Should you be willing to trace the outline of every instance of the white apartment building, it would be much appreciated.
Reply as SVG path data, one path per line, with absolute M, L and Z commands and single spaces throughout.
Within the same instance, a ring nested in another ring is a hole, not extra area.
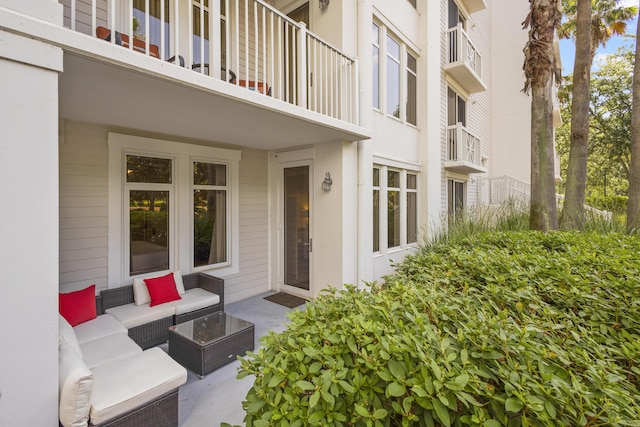
M 164 271 L 201 272 L 224 278 L 227 304 L 274 289 L 306 297 L 317 296 L 324 288 L 378 281 L 419 244 L 448 212 L 486 201 L 486 180 L 505 175 L 529 181 L 529 98 L 523 95 L 522 52 L 528 34 L 520 27 L 530 4 L 523 0 L 0 0 L 0 184 L 1 188 L 0 233 L 4 294 L 0 306 L 4 327 L 0 374 L 0 425 L 54 425 L 57 411 L 57 294 L 96 284 L 98 291 L 131 283 L 132 279 Z

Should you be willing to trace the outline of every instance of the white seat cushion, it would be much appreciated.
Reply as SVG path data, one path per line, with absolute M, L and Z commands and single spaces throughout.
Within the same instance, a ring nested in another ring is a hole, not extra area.
M 73 328 L 67 321 L 63 316 L 59 315 L 59 336 L 63 338 L 66 343 L 76 352 L 80 359 L 83 359 L 83 355 L 75 333 Z
M 59 344 L 59 418 L 61 424 L 65 427 L 82 427 L 87 426 L 89 415 L 93 381 L 93 374 L 80 358 L 74 349 L 62 338 Z
M 141 347 L 136 344 L 128 335 L 122 334 L 115 334 L 96 340 L 92 340 L 82 344 L 81 347 L 84 358 L 84 362 L 90 370 L 105 363 L 109 363 L 124 359 L 142 352 Z
M 107 314 L 103 314 L 91 320 L 78 325 L 73 328 L 79 344 L 81 344 L 96 339 L 115 334 L 127 334 L 128 332 L 126 327 L 120 322 L 112 316 Z
M 100 424 L 141 406 L 177 388 L 185 383 L 187 379 L 187 373 L 185 368 L 181 366 L 157 346 L 124 360 L 118 362 L 105 364 L 93 369 L 94 379 L 94 386 L 91 401 L 90 419 L 93 424 Z
M 166 303 L 174 306 L 176 311 L 175 315 L 179 315 L 218 304 L 220 301 L 219 295 L 212 293 L 200 288 L 195 288 L 187 291 L 182 295 L 182 299 Z
M 128 329 L 171 316 L 175 315 L 175 307 L 167 303 L 152 307 L 148 304 L 138 305 L 132 303 L 110 308 L 105 311 L 114 317 Z

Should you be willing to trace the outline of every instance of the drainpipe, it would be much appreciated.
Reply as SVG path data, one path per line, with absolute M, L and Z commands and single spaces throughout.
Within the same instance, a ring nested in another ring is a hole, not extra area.
M 371 281 L 371 273 L 373 265 L 372 252 L 372 218 L 371 214 L 373 206 L 371 197 L 372 181 L 372 151 L 370 142 L 358 141 L 357 146 L 358 168 L 358 198 L 357 263 L 357 288 L 364 288 L 364 281 Z M 360 126 L 367 129 L 372 129 L 372 95 L 371 91 L 372 85 L 372 23 L 373 11 L 372 0 L 358 0 L 357 7 L 357 53 L 359 64 L 359 118 Z

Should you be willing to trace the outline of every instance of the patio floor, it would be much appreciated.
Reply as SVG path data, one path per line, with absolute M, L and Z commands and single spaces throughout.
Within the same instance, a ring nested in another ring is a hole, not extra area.
M 244 412 L 241 404 L 253 382 L 253 377 L 246 377 L 241 380 L 236 380 L 237 370 L 240 365 L 240 361 L 235 361 L 207 375 L 201 380 L 192 372 L 188 370 L 188 379 L 186 384 L 179 389 L 179 426 L 184 427 L 218 427 L 222 421 L 233 425 L 243 425 Z M 276 293 L 271 291 L 231 304 L 225 305 L 225 312 L 246 320 L 255 324 L 255 349 L 257 350 L 259 337 L 266 335 L 268 330 L 283 331 L 288 320 L 287 313 L 293 310 L 263 299 L 264 297 Z M 296 309 L 304 309 L 303 305 Z

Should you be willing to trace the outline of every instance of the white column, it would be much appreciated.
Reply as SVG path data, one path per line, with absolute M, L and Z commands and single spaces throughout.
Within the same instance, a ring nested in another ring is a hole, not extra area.
M 0 212 L 0 269 L 3 273 L 2 288 L 3 295 L 0 299 L 0 324 L 4 325 L 2 335 L 2 350 L 0 354 L 0 419 L 3 426 L 44 425 L 57 425 L 58 403 L 58 309 L 59 254 L 58 117 L 58 72 L 62 71 L 62 49 L 0 30 L 0 94 L 0 116 L 2 120 L 2 136 L 0 140 L 0 193 L 2 197 Z

